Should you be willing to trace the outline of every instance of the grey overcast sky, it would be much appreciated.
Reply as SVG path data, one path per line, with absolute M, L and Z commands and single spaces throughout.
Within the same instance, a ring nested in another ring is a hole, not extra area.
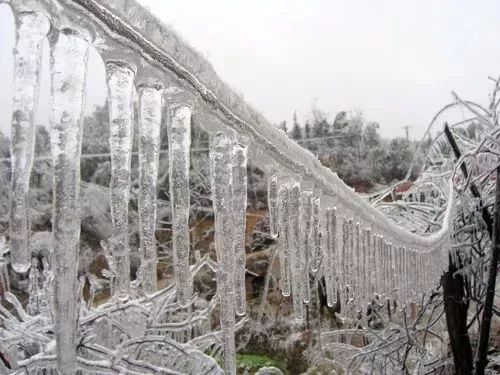
M 500 2 L 496 0 L 420 0 L 416 1 L 402 0 L 252 0 L 139 0 L 165 22 L 172 26 L 191 44 L 210 60 L 222 78 L 238 91 L 271 121 L 290 120 L 295 109 L 301 122 L 308 116 L 313 99 L 331 118 L 340 110 L 361 110 L 366 118 L 380 123 L 382 134 L 388 136 L 404 135 L 402 126 L 411 125 L 411 137 L 419 137 L 435 112 L 451 100 L 450 91 L 455 90 L 464 97 L 485 103 L 491 86 L 486 77 L 500 75 Z M 10 122 L 11 70 L 12 60 L 10 52 L 13 45 L 13 20 L 5 4 L 0 9 L 0 125 Z M 88 110 L 104 100 L 103 72 L 94 55 L 91 59 Z M 47 104 L 42 100 L 37 118 L 42 123 L 46 117 Z M 48 84 L 44 83 L 42 93 L 47 92 Z

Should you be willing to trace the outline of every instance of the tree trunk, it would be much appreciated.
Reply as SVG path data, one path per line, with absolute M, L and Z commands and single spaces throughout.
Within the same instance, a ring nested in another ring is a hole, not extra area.
M 450 258 L 448 271 L 441 277 L 441 284 L 443 288 L 444 306 L 449 337 L 454 360 L 455 370 L 455 374 L 460 375 L 472 375 L 473 367 L 472 349 L 467 329 L 467 313 L 469 305 L 468 301 L 465 297 L 464 290 L 465 281 L 463 275 L 454 275 L 458 268 L 452 263 Z
M 475 372 L 476 375 L 483 375 L 488 362 L 487 357 L 487 353 L 489 342 L 491 322 L 492 317 L 496 283 L 497 271 L 497 267 L 500 256 L 500 169 L 498 167 L 496 177 L 496 189 L 495 198 L 494 215 L 493 238 L 491 248 L 491 258 L 489 268 L 487 287 L 481 324 L 480 331 L 479 342 L 475 360 L 476 367 Z

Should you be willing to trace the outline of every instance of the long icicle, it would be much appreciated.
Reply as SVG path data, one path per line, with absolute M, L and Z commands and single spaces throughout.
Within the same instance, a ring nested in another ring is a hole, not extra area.
M 310 268 L 312 272 L 317 272 L 321 261 L 321 244 L 320 211 L 320 198 L 314 198 L 312 204 L 312 219 L 311 236 L 311 240 L 310 247 L 311 245 L 310 262 Z
M 51 134 L 51 148 L 53 168 L 53 212 L 52 221 L 53 243 L 54 297 L 55 315 L 54 313 L 57 360 L 57 369 L 60 374 L 75 374 L 77 367 L 76 349 L 78 312 L 78 287 L 77 274 L 80 237 L 80 168 L 82 116 L 89 47 L 89 43 L 74 31 L 69 29 L 64 29 L 53 34 L 51 38 L 51 116 L 50 120 Z
M 27 272 L 31 265 L 31 252 L 29 244 L 30 233 L 29 212 L 29 201 L 28 196 L 31 171 L 33 163 L 36 131 L 34 121 L 34 117 L 37 105 L 40 79 L 42 52 L 42 42 L 50 28 L 50 23 L 47 17 L 39 13 L 30 12 L 16 14 L 17 30 L 16 48 L 14 50 L 14 87 L 12 121 L 11 152 L 10 227 L 10 241 L 11 265 L 15 272 L 22 273 Z
M 290 263 L 292 290 L 292 295 L 295 319 L 301 322 L 304 318 L 303 292 L 304 290 L 303 283 L 304 279 L 303 274 L 303 270 L 301 266 L 301 254 L 302 250 L 301 237 L 300 208 L 300 198 L 301 196 L 299 183 L 292 183 L 290 191 L 289 204 L 289 211 L 290 215 L 289 220 L 289 233 Z
M 361 256 L 360 260 L 361 264 L 360 263 L 361 272 L 360 279 L 361 277 L 360 295 L 359 299 L 360 301 L 359 306 L 360 304 L 361 316 L 364 317 L 365 315 L 365 307 L 366 297 L 367 293 L 366 292 L 368 288 L 367 279 L 368 268 L 367 263 L 368 252 L 366 250 L 366 229 L 365 225 L 362 225 L 361 230 Z
M 328 208 L 325 210 L 326 222 L 326 234 L 323 258 L 323 265 L 326 289 L 327 301 L 328 306 L 332 307 L 336 302 L 337 295 L 335 277 L 336 279 L 335 265 L 337 238 L 337 223 L 336 208 Z
M 344 295 L 343 288 L 344 287 L 343 280 L 344 276 L 343 275 L 343 239 L 343 208 L 341 203 L 337 201 L 336 204 L 336 228 L 337 248 L 335 266 L 337 288 L 337 297 L 341 307 L 343 306 L 343 299 Z
M 270 235 L 274 238 L 278 238 L 278 179 L 276 175 L 271 175 L 268 179 L 268 188 L 267 193 L 268 201 L 269 219 Z
M 113 236 L 111 240 L 111 250 L 113 261 L 114 284 L 112 288 L 113 297 L 123 300 L 128 299 L 130 290 L 129 227 L 129 201 L 132 145 L 133 135 L 133 119 L 132 100 L 135 72 L 130 66 L 119 61 L 111 61 L 106 64 L 110 126 L 111 176 L 110 185 L 110 198 L 111 216 L 113 224 Z
M 224 366 L 225 374 L 231 375 L 236 374 L 235 345 L 234 329 L 235 321 L 235 295 L 234 278 L 235 264 L 233 234 L 233 218 L 232 205 L 227 203 L 232 201 L 232 141 L 222 133 L 217 133 L 212 137 L 210 147 L 210 162 L 212 197 L 215 219 L 215 245 L 217 258 L 219 266 L 217 273 L 217 280 L 218 292 L 221 304 L 220 322 L 222 331 L 224 355 Z
M 172 214 L 172 236 L 173 260 L 177 293 L 177 297 L 180 304 L 186 306 L 191 300 L 192 283 L 189 262 L 190 247 L 189 226 L 190 193 L 189 182 L 190 157 L 191 135 L 191 110 L 188 106 L 180 105 L 176 105 L 170 108 L 169 117 L 169 175 L 170 195 Z
M 366 270 L 365 280 L 366 284 L 365 305 L 365 312 L 367 311 L 368 305 L 370 305 L 372 297 L 373 275 L 374 266 L 372 248 L 372 239 L 371 228 L 367 228 L 365 233 L 366 253 L 366 260 L 365 264 Z
M 354 228 L 354 261 L 353 296 L 354 300 L 353 302 L 356 309 L 356 316 L 360 309 L 360 291 L 361 267 L 361 230 L 360 223 L 356 221 Z
M 236 259 L 235 282 L 236 314 L 240 315 L 244 315 L 246 311 L 246 294 L 245 283 L 246 261 L 245 241 L 246 225 L 247 186 L 247 147 L 237 142 L 233 143 L 232 157 L 233 167 L 232 171 L 233 185 L 233 201 L 234 227 L 235 231 L 234 238 L 234 250 Z
M 348 236 L 347 232 L 348 224 L 348 220 L 346 217 L 344 211 L 344 215 L 340 224 L 341 233 L 340 233 L 339 237 L 341 237 L 340 258 L 340 264 L 341 274 L 339 275 L 341 280 L 340 296 L 341 300 L 341 306 L 343 306 L 343 313 L 347 312 L 347 306 L 349 297 L 348 292 L 348 277 L 347 275 L 349 271 L 348 268 Z
M 284 296 L 289 296 L 291 292 L 290 258 L 289 235 L 289 222 L 290 218 L 289 205 L 289 189 L 287 184 L 284 184 L 279 187 L 278 198 L 278 249 L 280 264 L 280 284 L 283 297 Z
M 311 255 L 313 251 L 312 240 L 313 208 L 313 195 L 312 191 L 303 191 L 301 199 L 302 199 L 301 206 L 300 217 L 302 228 L 301 265 L 303 280 L 303 303 L 309 303 L 311 294 L 310 287 L 309 272 L 311 259 Z
M 141 274 L 140 273 L 142 289 L 147 293 L 153 293 L 157 287 L 157 259 L 155 231 L 156 227 L 157 183 L 159 156 L 160 130 L 162 119 L 162 93 L 160 87 L 144 86 L 139 88 L 139 139 L 138 143 L 139 165 L 139 196 L 138 203 L 140 234 Z
M 355 295 L 354 294 L 355 268 L 355 237 L 354 239 L 355 231 L 354 218 L 349 218 L 348 223 L 348 250 L 347 254 L 348 258 L 348 297 L 349 301 L 348 306 L 348 312 L 351 313 L 355 312 L 355 308 L 353 307 Z

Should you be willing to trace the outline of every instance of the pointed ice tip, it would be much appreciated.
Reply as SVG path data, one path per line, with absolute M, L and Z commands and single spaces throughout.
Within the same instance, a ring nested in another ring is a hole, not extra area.
M 28 272 L 31 267 L 31 262 L 27 262 L 29 263 L 12 263 L 11 265 L 14 271 L 19 274 L 26 273 Z
M 332 301 L 328 301 L 327 304 L 327 306 L 331 308 L 335 306 L 336 302 L 337 301 L 330 302 Z

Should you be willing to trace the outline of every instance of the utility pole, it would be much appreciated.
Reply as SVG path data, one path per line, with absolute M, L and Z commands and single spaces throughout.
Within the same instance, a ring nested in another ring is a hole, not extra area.
M 405 129 L 406 134 L 406 138 L 409 143 L 409 129 L 412 127 L 408 125 L 405 126 L 401 127 L 404 129 Z

